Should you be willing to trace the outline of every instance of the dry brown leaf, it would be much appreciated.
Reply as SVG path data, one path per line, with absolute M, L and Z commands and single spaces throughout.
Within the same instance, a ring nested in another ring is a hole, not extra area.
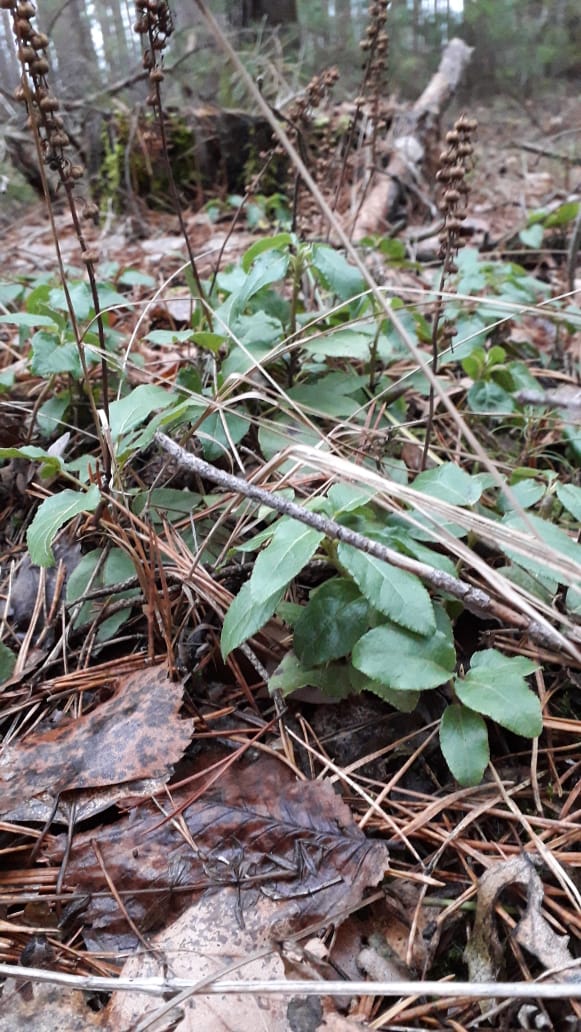
M 193 720 L 179 720 L 178 715 L 182 700 L 182 686 L 168 681 L 165 665 L 135 671 L 119 681 L 112 697 L 84 716 L 64 722 L 57 728 L 35 734 L 5 749 L 0 760 L 0 808 L 3 813 L 48 790 L 54 795 L 68 790 L 112 785 L 147 777 L 167 777 L 191 740 L 193 732 Z
M 477 904 L 473 933 L 464 955 L 469 968 L 470 980 L 476 982 L 489 982 L 495 980 L 502 960 L 502 949 L 496 929 L 494 910 L 499 896 L 503 890 L 512 885 L 522 886 L 527 892 L 527 907 L 524 915 L 517 925 L 513 933 L 518 943 L 535 956 L 548 969 L 565 967 L 571 964 L 573 959 L 567 948 L 569 938 L 557 935 L 541 912 L 544 891 L 542 882 L 529 855 L 525 853 L 506 861 L 499 862 L 485 872 L 479 881 Z M 576 978 L 576 974 L 564 973 L 561 979 Z M 486 1006 L 493 1006 L 489 1000 Z
M 95 840 L 110 878 L 123 896 L 127 910 L 142 932 L 151 931 L 190 903 L 193 892 L 234 886 L 239 894 L 238 922 L 242 925 L 259 900 L 266 896 L 278 903 L 276 928 L 270 931 L 279 938 L 358 903 L 366 886 L 377 884 L 388 866 L 388 851 L 382 843 L 368 840 L 352 819 L 350 810 L 327 782 L 295 782 L 290 772 L 280 762 L 263 757 L 252 764 L 229 769 L 202 797 L 184 809 L 182 816 L 187 830 L 181 831 L 178 821 L 161 823 L 160 809 L 151 802 L 138 806 L 126 817 L 100 831 L 75 836 L 63 886 L 91 893 L 108 890 L 94 847 Z M 93 897 L 84 918 L 96 933 L 105 930 L 110 936 L 128 932 L 127 923 L 111 896 Z M 66 843 L 63 835 L 47 853 L 52 862 L 60 861 Z M 173 805 L 183 805 L 189 797 L 183 789 L 173 797 Z M 170 802 L 164 801 L 165 812 L 172 813 Z

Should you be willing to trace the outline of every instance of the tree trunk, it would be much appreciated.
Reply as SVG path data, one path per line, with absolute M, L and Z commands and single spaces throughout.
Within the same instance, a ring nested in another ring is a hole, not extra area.
M 247 27 L 254 22 L 264 20 L 271 26 L 293 24 L 298 22 L 296 0 L 242 0 L 241 5 L 241 27 Z

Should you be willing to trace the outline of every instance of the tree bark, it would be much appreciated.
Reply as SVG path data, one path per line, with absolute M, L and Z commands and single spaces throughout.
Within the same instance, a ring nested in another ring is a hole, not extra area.
M 458 87 L 471 56 L 473 50 L 458 38 L 454 38 L 446 46 L 437 72 L 410 111 L 396 117 L 392 126 L 392 154 L 386 170 L 372 187 L 356 219 L 352 236 L 357 240 L 370 234 L 385 231 L 387 224 L 401 205 L 405 195 L 417 187 L 430 141 L 440 136 L 440 118 Z

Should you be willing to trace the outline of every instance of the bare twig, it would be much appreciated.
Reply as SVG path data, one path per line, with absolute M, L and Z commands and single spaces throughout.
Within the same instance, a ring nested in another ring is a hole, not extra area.
M 182 448 L 163 433 L 159 432 L 155 436 L 156 441 L 183 468 L 190 469 L 226 490 L 242 495 L 324 533 L 328 537 L 351 545 L 368 554 L 418 576 L 423 582 L 436 591 L 445 592 L 462 601 L 466 608 L 480 616 L 499 620 L 503 624 L 515 626 L 529 634 L 532 639 L 542 644 L 562 649 L 563 639 L 546 624 L 542 624 L 512 610 L 493 599 L 488 593 L 444 572 L 389 548 L 318 513 L 309 510 L 274 493 L 265 490 L 243 479 L 220 470 Z

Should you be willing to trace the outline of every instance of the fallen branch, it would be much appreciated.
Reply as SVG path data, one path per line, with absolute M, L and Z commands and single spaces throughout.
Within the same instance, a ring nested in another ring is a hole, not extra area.
M 26 982 L 43 982 L 82 991 L 105 992 L 125 991 L 159 997 L 186 989 L 193 994 L 273 994 L 311 996 L 414 996 L 425 995 L 443 998 L 463 997 L 473 999 L 489 998 L 508 999 L 581 999 L 581 982 L 570 981 L 566 983 L 502 982 L 494 983 L 423 981 L 314 981 L 296 980 L 264 981 L 256 980 L 240 981 L 233 979 L 204 983 L 200 989 L 194 979 L 147 977 L 139 979 L 128 979 L 100 976 L 80 976 L 38 968 L 29 968 L 16 965 L 0 964 L 0 977 L 9 977 Z
M 496 601 L 486 592 L 441 570 L 436 569 L 373 540 L 334 521 L 245 480 L 220 470 L 182 448 L 163 433 L 159 432 L 155 436 L 156 443 L 168 453 L 181 468 L 192 470 L 200 476 L 235 494 L 241 495 L 317 530 L 334 540 L 339 540 L 398 568 L 418 576 L 424 584 L 436 591 L 447 593 L 460 600 L 468 610 L 485 619 L 496 619 L 503 625 L 517 628 L 527 634 L 537 643 L 560 651 L 564 644 L 561 636 L 549 626 L 529 618 Z
M 356 240 L 385 229 L 385 222 L 391 218 L 400 204 L 404 193 L 417 189 L 430 138 L 440 137 L 439 119 L 457 89 L 473 50 L 459 38 L 454 38 L 446 46 L 438 70 L 410 111 L 397 116 L 392 127 L 392 155 L 384 175 L 371 190 L 357 217 L 352 235 Z

